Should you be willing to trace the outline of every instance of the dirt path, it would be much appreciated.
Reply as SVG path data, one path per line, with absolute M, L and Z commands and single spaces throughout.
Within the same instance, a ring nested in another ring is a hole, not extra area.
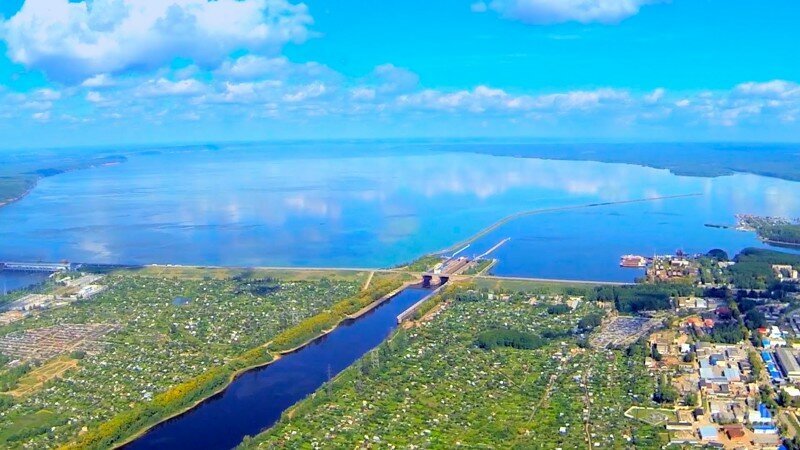
M 586 419 L 584 421 L 585 436 L 587 444 L 587 448 L 592 449 L 591 430 L 590 420 L 591 414 L 591 405 L 589 393 L 589 378 L 591 375 L 593 369 L 589 368 L 583 375 L 583 385 L 584 395 L 583 397 L 585 406 L 587 411 L 585 414 Z
M 364 285 L 362 289 L 362 291 L 366 291 L 369 287 L 374 276 L 375 272 L 376 271 L 371 271 L 368 276 L 367 280 L 366 280 Z

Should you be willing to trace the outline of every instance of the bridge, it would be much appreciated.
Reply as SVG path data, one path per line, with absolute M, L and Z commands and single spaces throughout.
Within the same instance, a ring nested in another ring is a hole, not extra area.
M 429 288 L 436 285 L 440 286 L 445 284 L 450 280 L 450 275 L 446 274 L 424 273 L 422 276 L 422 287 Z M 438 283 L 433 282 L 434 278 L 438 278 Z

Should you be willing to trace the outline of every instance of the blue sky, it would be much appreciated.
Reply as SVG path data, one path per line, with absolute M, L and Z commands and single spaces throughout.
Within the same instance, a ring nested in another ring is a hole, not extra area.
M 286 0 L 3 0 L 0 11 L 0 118 L 1 148 L 283 139 L 473 137 L 535 140 L 598 141 L 800 141 L 800 59 L 798 55 L 800 4 L 795 0 L 774 0 L 766 4 L 742 0 L 459 0 L 383 2 L 312 0 L 297 4 Z

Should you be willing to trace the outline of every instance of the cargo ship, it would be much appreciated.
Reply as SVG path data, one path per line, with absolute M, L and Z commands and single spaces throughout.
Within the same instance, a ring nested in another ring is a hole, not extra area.
M 646 267 L 647 263 L 647 259 L 645 257 L 637 255 L 625 255 L 621 257 L 620 263 L 620 267 L 629 268 L 642 268 Z

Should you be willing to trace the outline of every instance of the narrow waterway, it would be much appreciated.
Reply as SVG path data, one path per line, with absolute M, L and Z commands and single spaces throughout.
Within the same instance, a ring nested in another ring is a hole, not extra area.
M 396 316 L 433 291 L 428 289 L 408 288 L 360 318 L 343 323 L 333 332 L 316 340 L 307 346 L 282 358 L 270 365 L 250 371 L 237 378 L 225 391 L 209 399 L 189 412 L 163 423 L 124 448 L 129 449 L 156 449 L 179 448 L 204 449 L 230 449 L 240 443 L 245 436 L 252 435 L 275 424 L 285 410 L 317 389 L 331 377 L 339 373 L 388 337 L 397 324 Z

